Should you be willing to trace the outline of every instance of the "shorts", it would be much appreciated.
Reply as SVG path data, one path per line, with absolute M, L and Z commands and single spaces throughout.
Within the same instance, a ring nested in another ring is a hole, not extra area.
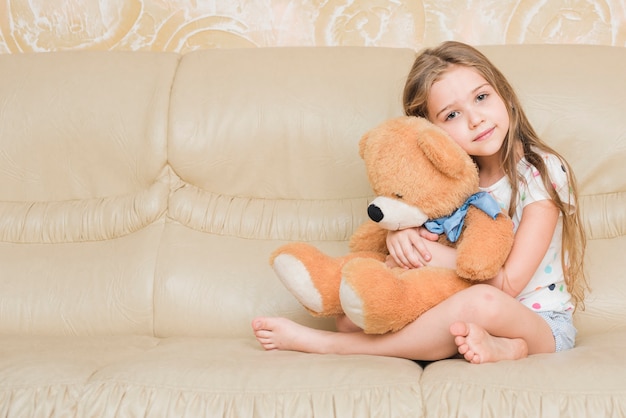
M 538 313 L 548 324 L 552 331 L 555 341 L 555 350 L 556 352 L 568 350 L 574 347 L 577 331 L 573 324 L 572 312 L 570 311 L 565 312 L 559 311 L 547 311 Z

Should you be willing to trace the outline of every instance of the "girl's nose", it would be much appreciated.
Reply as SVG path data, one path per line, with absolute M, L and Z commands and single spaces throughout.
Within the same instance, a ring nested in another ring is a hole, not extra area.
M 470 111 L 468 114 L 468 121 L 470 125 L 471 128 L 474 128 L 480 125 L 484 120 L 484 119 L 481 112 L 474 111 Z

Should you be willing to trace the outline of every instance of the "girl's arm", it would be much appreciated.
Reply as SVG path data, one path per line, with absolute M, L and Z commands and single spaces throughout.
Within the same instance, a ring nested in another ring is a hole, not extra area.
M 452 253 L 453 259 L 448 259 L 449 255 L 444 255 L 444 250 L 450 248 L 436 242 L 439 235 L 430 232 L 423 227 L 394 231 L 388 231 L 386 242 L 389 253 L 387 265 L 391 267 L 396 266 L 407 268 L 418 268 L 427 265 L 432 265 L 431 260 L 436 259 L 440 266 L 455 266 L 456 255 Z
M 512 249 L 503 267 L 496 277 L 485 282 L 502 290 L 513 297 L 517 296 L 526 286 L 537 269 L 549 247 L 554 231 L 559 220 L 559 211 L 552 200 L 542 200 L 531 203 L 524 208 L 521 221 L 515 235 Z M 401 267 L 410 268 L 415 268 L 427 265 L 454 269 L 456 265 L 456 250 L 432 240 L 434 234 L 416 229 L 409 229 L 400 231 L 388 232 L 387 243 L 391 258 L 387 264 L 391 266 L 391 260 Z M 423 234 L 429 238 L 424 238 Z
M 512 249 L 503 267 L 496 277 L 486 282 L 515 297 L 526 287 L 526 286 L 539 266 L 548 249 L 559 218 L 559 211 L 552 200 L 542 200 L 531 203 L 524 208 L 519 226 L 516 232 Z

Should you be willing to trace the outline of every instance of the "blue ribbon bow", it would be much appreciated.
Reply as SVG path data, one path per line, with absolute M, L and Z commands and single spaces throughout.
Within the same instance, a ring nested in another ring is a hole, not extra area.
M 478 192 L 469 197 L 462 206 L 450 215 L 427 221 L 424 225 L 429 231 L 438 234 L 445 233 L 450 242 L 456 242 L 460 236 L 467 212 L 470 205 L 480 209 L 494 219 L 501 211 L 500 207 L 496 200 L 487 192 Z

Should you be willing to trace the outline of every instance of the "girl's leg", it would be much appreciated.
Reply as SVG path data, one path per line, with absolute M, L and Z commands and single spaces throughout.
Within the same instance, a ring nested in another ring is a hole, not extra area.
M 274 349 L 321 353 L 382 355 L 420 360 L 436 360 L 450 357 L 459 351 L 466 350 L 465 355 L 469 353 L 470 361 L 477 362 L 497 361 L 506 358 L 519 358 L 530 354 L 554 351 L 554 339 L 547 323 L 539 316 L 508 295 L 489 285 L 475 285 L 454 295 L 428 311 L 398 332 L 379 335 L 371 335 L 360 332 L 345 333 L 324 331 L 305 327 L 284 318 L 258 318 L 253 321 L 253 327 L 256 337 L 265 349 Z M 509 339 L 514 342 L 506 349 L 497 350 L 493 347 L 501 348 Z

